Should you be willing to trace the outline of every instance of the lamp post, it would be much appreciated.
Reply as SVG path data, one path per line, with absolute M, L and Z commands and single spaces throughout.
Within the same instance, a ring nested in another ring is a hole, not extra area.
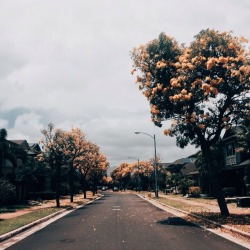
M 144 134 L 152 138 L 153 138 L 154 142 L 154 165 L 155 181 L 155 197 L 158 198 L 158 184 L 157 171 L 157 167 L 156 160 L 157 162 L 156 155 L 156 144 L 155 133 L 153 136 L 147 133 L 141 132 L 135 132 L 135 134 Z
M 140 167 L 139 162 L 139 158 L 129 157 L 127 158 L 132 159 L 138 160 L 137 161 L 137 166 L 139 172 Z M 139 174 L 138 177 L 138 184 L 136 185 L 138 185 L 137 189 L 139 189 Z

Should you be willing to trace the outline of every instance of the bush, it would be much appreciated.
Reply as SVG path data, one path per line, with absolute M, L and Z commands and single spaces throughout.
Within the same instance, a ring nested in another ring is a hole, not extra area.
M 6 205 L 13 204 L 15 202 L 16 194 L 16 190 L 15 186 L 8 181 L 3 179 L 0 179 L 0 205 Z
M 179 188 L 181 191 L 184 197 L 188 192 L 190 187 L 194 185 L 194 181 L 186 178 L 184 178 L 180 180 L 179 184 Z
M 200 188 L 201 187 L 193 186 L 189 188 L 189 193 L 191 197 L 200 197 L 201 192 Z
M 227 197 L 231 197 L 235 195 L 236 191 L 237 190 L 233 187 L 226 187 L 228 188 L 223 188 L 222 191 L 224 196 Z
M 70 187 L 68 183 L 62 183 L 61 186 L 61 195 L 64 196 L 70 194 Z

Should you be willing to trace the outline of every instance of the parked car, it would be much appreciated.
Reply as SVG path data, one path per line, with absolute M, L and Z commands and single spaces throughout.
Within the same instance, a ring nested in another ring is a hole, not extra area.
M 118 187 L 114 187 L 113 190 L 113 192 L 118 192 L 119 191 Z

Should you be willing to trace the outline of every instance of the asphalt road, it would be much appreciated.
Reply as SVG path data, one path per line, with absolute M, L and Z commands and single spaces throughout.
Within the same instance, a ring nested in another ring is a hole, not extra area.
M 68 249 L 73 250 L 77 249 L 86 250 L 119 250 L 123 249 L 138 250 L 159 250 L 163 249 L 170 250 L 174 249 L 178 250 L 187 249 L 211 250 L 218 249 L 232 250 L 245 249 L 245 248 L 185 221 L 156 207 L 135 195 L 105 192 L 104 197 L 80 209 L 74 211 L 8 248 L 14 250 L 26 250 L 41 249 L 45 250 Z

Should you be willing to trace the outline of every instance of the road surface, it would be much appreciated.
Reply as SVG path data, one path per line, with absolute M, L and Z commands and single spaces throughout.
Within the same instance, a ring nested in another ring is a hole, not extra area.
M 75 250 L 121 250 L 125 249 L 134 250 L 173 250 L 191 250 L 207 250 L 213 250 L 217 249 L 222 250 L 237 250 L 245 248 L 192 224 L 156 207 L 135 195 L 108 192 L 104 192 L 104 197 L 82 208 L 76 210 L 26 238 L 9 247 L 8 250 L 31 250 L 35 249 L 48 250 L 62 250 L 66 249 Z

